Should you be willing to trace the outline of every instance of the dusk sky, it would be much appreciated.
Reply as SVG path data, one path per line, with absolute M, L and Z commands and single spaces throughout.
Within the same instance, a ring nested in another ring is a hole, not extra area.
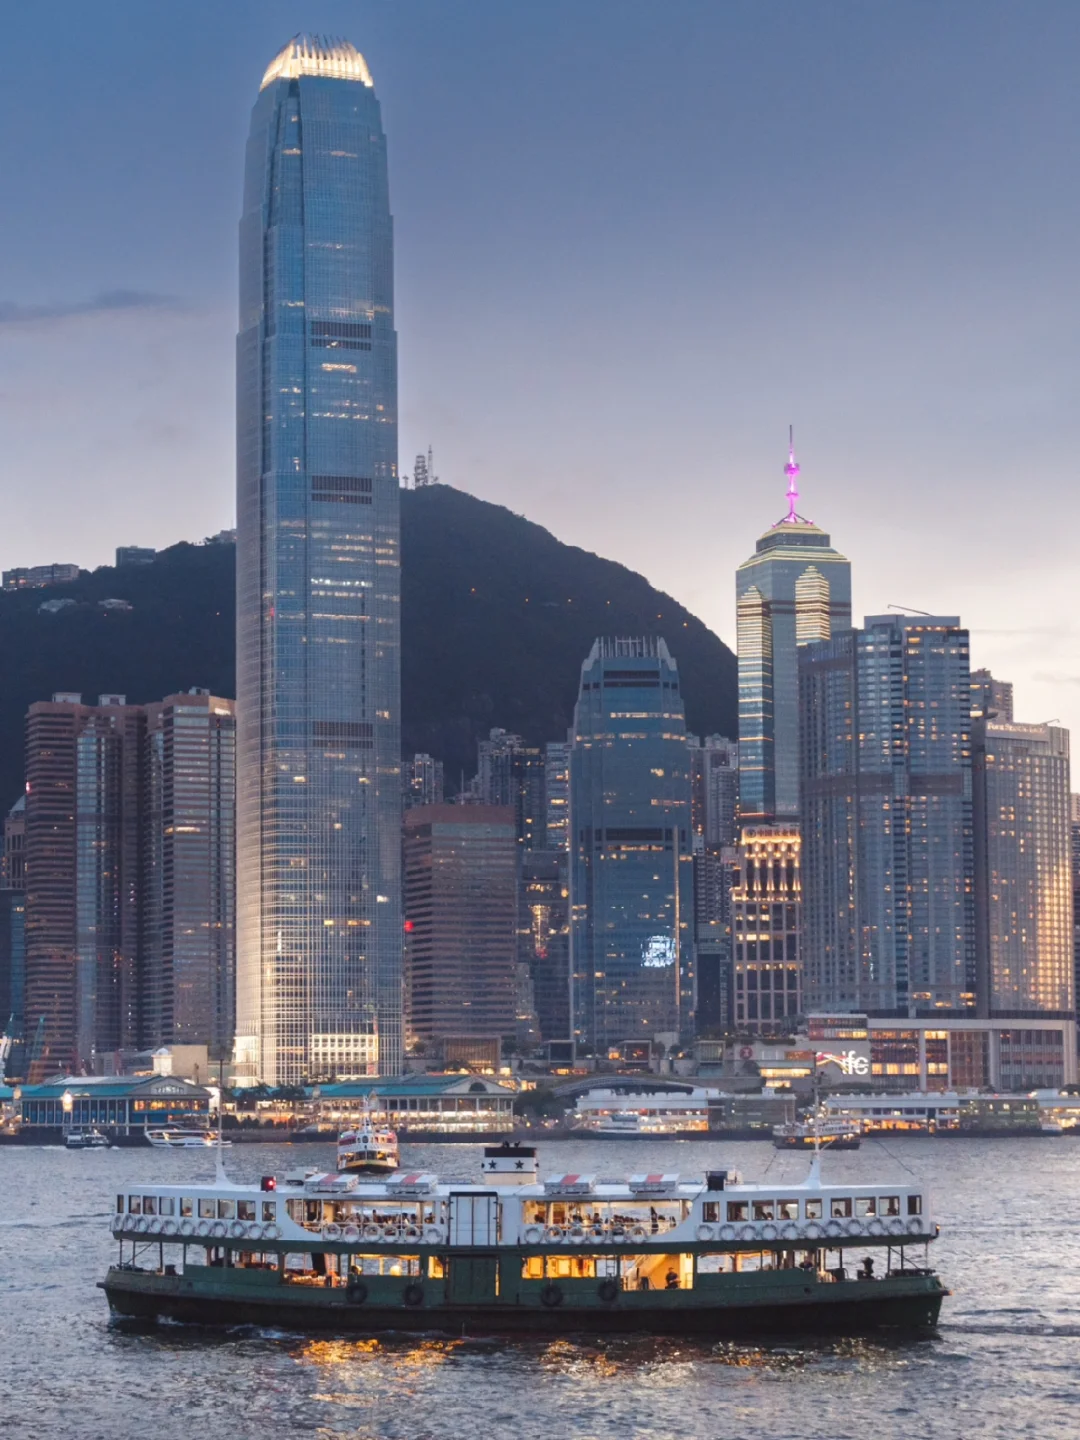
M 734 643 L 734 569 L 782 512 L 788 423 L 803 467 L 803 510 L 852 561 L 856 617 L 897 604 L 961 616 L 972 630 L 973 661 L 1016 683 L 1017 719 L 1080 725 L 1080 653 L 1073 539 L 1080 532 L 1077 301 L 1080 5 L 1074 1 L 910 0 L 894 5 L 782 0 L 392 0 L 368 4 L 185 0 L 175 5 L 52 3 L 8 8 L 0 347 L 5 503 L 0 564 L 108 563 L 117 544 L 165 545 L 233 525 L 233 356 L 240 187 L 249 114 L 266 63 L 300 29 L 350 38 L 370 63 L 388 134 L 395 227 L 403 470 L 431 443 L 441 479 L 528 516 L 566 540 L 636 568 Z

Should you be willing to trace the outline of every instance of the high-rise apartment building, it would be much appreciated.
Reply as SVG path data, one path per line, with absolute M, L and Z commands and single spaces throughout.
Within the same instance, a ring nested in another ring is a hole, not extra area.
M 735 845 L 738 836 L 738 743 L 719 735 L 712 735 L 700 740 L 695 736 L 688 736 L 691 773 L 693 834 L 709 847 L 721 847 Z
M 741 1033 L 784 1034 L 793 1032 L 801 1009 L 800 911 L 801 907 L 801 839 L 797 826 L 745 826 L 740 837 L 737 866 L 731 897 L 733 952 L 729 1012 L 731 1028 Z
M 684 710 L 676 664 L 662 638 L 598 639 L 583 665 L 572 734 L 570 827 L 571 925 L 575 1029 L 579 1039 L 598 1053 L 626 1041 L 672 1040 L 691 1029 L 693 1004 L 693 865 L 689 769 Z
M 1073 793 L 1070 797 L 1070 845 L 1072 888 L 1073 943 L 1074 969 L 1074 1002 L 1080 995 L 1080 795 Z
M 25 1025 L 25 793 L 15 804 L 5 819 L 3 834 L 3 853 L 0 865 L 0 1073 L 9 1077 L 25 1075 L 24 1029 Z
M 800 658 L 802 781 L 802 859 L 804 994 L 808 1011 L 896 1015 L 973 1012 L 975 1000 L 972 797 L 968 634 L 955 617 L 885 615 L 866 619 L 864 627 L 803 648 Z
M 142 1044 L 149 1048 L 180 1044 L 207 1045 L 211 1060 L 227 1060 L 232 1050 L 235 996 L 235 703 L 196 689 L 147 706 L 141 890 L 140 1033 Z
M 971 672 L 971 711 L 973 719 L 994 719 L 1010 723 L 1013 719 L 1013 682 L 997 680 L 986 667 Z
M 425 1042 L 500 1040 L 516 1035 L 517 904 L 518 846 L 512 808 L 478 805 L 417 807 L 406 812 L 404 820 L 405 908 L 409 1036 Z
M 416 753 L 411 762 L 405 763 L 403 777 L 403 804 L 406 809 L 421 805 L 442 804 L 444 800 L 444 764 L 425 753 Z
M 740 566 L 736 574 L 739 699 L 739 778 L 740 816 L 743 823 L 793 819 L 799 814 L 799 744 L 798 655 L 800 647 L 848 628 L 851 622 L 850 562 L 832 547 L 829 535 L 797 513 L 799 467 L 791 450 L 785 472 L 788 478 L 788 514 L 758 539 L 755 554 Z
M 382 1074 L 400 1071 L 402 997 L 399 501 L 392 233 L 384 132 L 369 67 L 351 44 L 297 36 L 268 67 L 252 114 L 240 235 L 240 316 L 237 359 L 238 949 L 236 1061 L 241 1072 L 274 1083 L 296 1083 L 325 1070 L 328 1056 L 350 1074 L 376 1050 Z
M 105 1054 L 136 1045 L 138 1038 L 139 879 L 141 860 L 140 809 L 143 779 L 145 711 L 127 704 L 123 695 L 101 695 L 98 705 L 84 705 L 78 694 L 57 694 L 52 701 L 32 704 L 27 717 L 27 777 L 25 835 L 27 1029 L 33 1029 L 44 1018 L 43 1044 L 31 1067 L 31 1081 L 59 1071 L 82 1073 L 93 1070 Z
M 1005 720 L 979 719 L 973 726 L 975 913 L 978 1015 L 985 1018 L 1018 1019 L 1042 1015 L 1071 1020 L 1074 1010 L 1073 912 L 1068 731 L 1049 724 L 1021 724 Z
M 550 849 L 567 849 L 569 842 L 569 781 L 570 747 L 569 742 L 548 742 L 545 752 L 545 784 L 546 846 Z
M 478 769 L 473 800 L 485 806 L 509 806 L 513 809 L 518 842 L 522 849 L 543 848 L 547 842 L 547 816 L 545 808 L 545 787 L 546 755 L 540 749 L 526 745 L 522 737 L 494 727 L 488 739 L 478 743 Z
M 518 915 L 518 964 L 529 974 L 540 1039 L 544 1041 L 567 1041 L 570 1037 L 569 890 L 567 850 L 561 849 L 529 849 L 520 855 Z

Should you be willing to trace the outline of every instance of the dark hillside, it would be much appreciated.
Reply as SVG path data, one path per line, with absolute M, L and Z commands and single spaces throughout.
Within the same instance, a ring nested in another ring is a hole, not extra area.
M 733 655 L 703 624 L 632 571 L 556 540 L 549 532 L 499 507 L 441 485 L 402 493 L 403 565 L 403 747 L 406 754 L 425 749 L 446 762 L 448 783 L 475 769 L 475 741 L 496 724 L 521 733 L 534 744 L 561 737 L 571 721 L 581 661 L 598 634 L 662 634 L 680 665 L 690 728 L 702 733 L 734 731 L 736 685 Z M 66 587 L 0 594 L 0 809 L 15 800 L 23 781 L 23 718 L 29 704 L 60 690 L 81 692 L 89 699 L 103 692 L 123 692 L 131 702 L 146 702 L 191 686 L 204 686 L 221 695 L 234 695 L 234 547 L 180 544 L 163 553 L 150 567 L 102 568 Z M 55 616 L 37 613 L 43 600 L 74 599 L 77 605 Z M 130 613 L 102 612 L 97 601 L 122 598 L 134 606 Z

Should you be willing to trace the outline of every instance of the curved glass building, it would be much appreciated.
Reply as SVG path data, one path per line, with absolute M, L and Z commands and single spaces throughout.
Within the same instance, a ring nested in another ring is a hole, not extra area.
M 251 119 L 240 235 L 240 313 L 237 361 L 238 962 L 236 1058 L 240 1074 L 277 1084 L 359 1073 L 397 1073 L 401 1054 L 399 515 L 392 227 L 381 111 L 365 60 L 349 43 L 297 36 L 267 69 Z

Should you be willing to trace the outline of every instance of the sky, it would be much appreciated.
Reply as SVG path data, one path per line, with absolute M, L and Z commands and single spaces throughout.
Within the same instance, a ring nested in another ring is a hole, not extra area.
M 0 423 L 4 504 L 0 564 L 109 563 L 115 546 L 194 540 L 233 524 L 236 235 L 248 118 L 265 65 L 297 30 L 349 37 L 369 60 L 388 133 L 395 229 L 402 469 L 430 443 L 441 479 L 542 523 L 562 539 L 632 566 L 734 643 L 734 569 L 782 513 L 788 424 L 794 424 L 805 513 L 852 559 L 856 617 L 897 605 L 962 617 L 972 631 L 972 661 L 1015 683 L 1017 719 L 1080 725 L 1080 631 L 1074 614 L 1080 345 L 1077 316 L 1080 5 L 1073 0 L 906 0 L 902 6 L 831 0 L 310 0 L 185 0 L 182 5 L 43 0 L 6 12 L 4 223 L 0 230 Z

